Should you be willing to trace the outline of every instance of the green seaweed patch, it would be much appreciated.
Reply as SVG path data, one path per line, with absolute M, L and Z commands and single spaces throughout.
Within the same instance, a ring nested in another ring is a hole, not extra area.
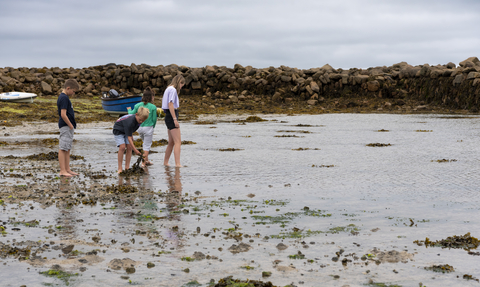
M 454 248 L 460 248 L 468 250 L 477 248 L 480 244 L 480 241 L 476 238 L 471 236 L 470 231 L 464 235 L 459 236 L 455 235 L 442 240 L 432 241 L 428 237 L 424 240 L 417 240 L 413 242 L 420 246 L 424 244 L 427 247 L 431 247 Z
M 416 130 L 416 132 L 433 132 L 433 130 Z
M 68 281 L 73 277 L 79 276 L 79 274 L 77 273 L 71 273 L 60 270 L 53 270 L 51 269 L 47 271 L 39 272 L 39 273 L 45 276 L 50 277 L 56 278 L 62 280 L 68 287 L 69 283 Z
M 303 254 L 299 251 L 297 252 L 299 253 L 292 255 L 288 255 L 288 258 L 291 259 L 296 259 L 294 260 L 301 259 L 305 259 L 305 255 Z
M 314 230 L 303 230 L 305 229 L 300 230 L 297 228 L 292 228 L 294 229 L 290 232 L 281 232 L 280 234 L 276 235 L 272 235 L 271 238 L 280 239 L 293 238 L 291 239 L 298 238 L 302 238 L 309 237 L 321 234 L 337 234 L 341 232 L 349 232 L 353 234 L 359 231 L 359 228 L 353 224 L 348 224 L 350 225 L 344 226 L 332 227 L 326 231 Z
M 442 264 L 444 265 L 433 265 L 429 267 L 424 267 L 424 269 L 436 272 L 447 273 L 454 272 L 455 270 L 453 267 L 447 264 Z
M 183 287 L 194 287 L 201 286 L 203 285 L 198 282 L 199 281 L 194 280 L 189 282 L 184 285 L 181 286 Z M 183 270 L 184 272 L 189 273 L 191 269 L 187 268 Z
M 246 266 L 242 266 L 239 268 L 249 270 L 254 270 L 255 268 L 255 267 L 247 265 Z
M 138 221 L 149 221 L 161 219 L 163 217 L 159 217 L 155 215 L 149 214 L 137 214 L 136 217 Z
M 438 160 L 431 160 L 431 162 L 436 162 L 440 163 L 449 162 L 455 162 L 458 160 L 454 159 L 440 159 Z
M 13 222 L 13 224 L 14 226 L 23 225 L 27 227 L 37 227 L 39 225 L 39 221 L 35 220 L 31 220 L 31 221 L 24 222 L 26 221 L 18 222 Z
M 273 206 L 284 206 L 290 202 L 287 200 L 276 200 L 272 199 L 270 200 L 265 200 L 264 199 L 263 204 Z
M 182 145 L 189 145 L 198 144 L 196 142 L 184 140 L 184 141 L 181 142 Z
M 182 257 L 181 260 L 184 261 L 191 262 L 195 261 L 195 258 L 190 257 L 186 256 L 188 257 Z
M 281 224 L 282 227 L 284 227 L 289 223 L 296 217 L 297 217 L 301 214 L 299 213 L 287 213 L 283 214 L 274 216 L 262 215 L 252 215 L 251 217 L 255 220 L 256 220 L 255 224 L 264 224 L 262 225 L 271 224 Z
M 391 145 L 389 142 L 388 144 L 382 143 L 370 143 L 365 146 L 374 147 L 382 147 L 391 146 Z
M 382 129 L 380 130 L 376 130 L 379 132 L 389 132 L 389 130 Z

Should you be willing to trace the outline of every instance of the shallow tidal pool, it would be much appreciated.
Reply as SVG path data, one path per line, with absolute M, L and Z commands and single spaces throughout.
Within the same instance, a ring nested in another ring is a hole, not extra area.
M 43 139 L 57 138 L 55 124 L 43 127 L 41 132 L 17 130 L 2 138 L 8 145 L 0 145 L 0 222 L 2 234 L 0 238 L 0 281 L 2 286 L 213 286 L 228 275 L 240 279 L 269 281 L 278 286 L 480 286 L 480 257 L 477 249 L 425 247 L 424 240 L 436 241 L 469 233 L 474 237 L 480 237 L 480 188 L 480 116 L 361 114 L 325 114 L 296 116 L 262 115 L 263 122 L 244 122 L 247 116 L 229 117 L 205 117 L 197 121 L 181 122 L 182 139 L 194 143 L 182 145 L 182 169 L 162 166 L 165 146 L 154 147 L 149 158 L 154 162 L 141 177 L 123 177 L 116 174 L 117 156 L 111 128 L 114 121 L 77 127 L 72 154 L 85 158 L 71 161 L 72 169 L 82 175 L 70 179 L 58 178 L 58 160 L 28 160 L 29 155 L 59 151 L 56 145 L 37 144 Z M 154 140 L 166 138 L 165 126 L 159 121 L 155 130 Z M 429 267 L 449 264 L 453 272 L 434 272 Z

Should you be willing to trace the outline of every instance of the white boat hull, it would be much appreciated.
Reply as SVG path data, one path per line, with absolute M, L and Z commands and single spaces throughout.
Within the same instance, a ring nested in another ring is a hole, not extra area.
M 24 103 L 33 102 L 33 99 L 38 96 L 37 95 L 33 93 L 15 92 L 9 92 L 5 93 L 1 93 L 0 96 L 0 100 L 3 101 L 9 102 Z

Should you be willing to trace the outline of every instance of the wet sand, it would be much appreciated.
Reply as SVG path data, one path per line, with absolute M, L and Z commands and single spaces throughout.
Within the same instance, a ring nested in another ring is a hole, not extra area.
M 210 116 L 182 122 L 182 138 L 196 143 L 182 146 L 183 169 L 160 166 L 165 146 L 156 147 L 151 157 L 154 163 L 143 176 L 127 178 L 116 176 L 116 150 L 111 133 L 112 121 L 78 125 L 72 154 L 84 158 L 71 161 L 73 169 L 82 175 L 69 179 L 59 178 L 57 160 L 30 160 L 26 156 L 57 151 L 56 145 L 40 145 L 39 141 L 58 137 L 56 123 L 44 123 L 5 128 L 0 132 L 10 134 L 1 139 L 9 144 L 0 146 L 0 174 L 2 222 L 1 252 L 2 274 L 13 274 L 2 281 L 5 286 L 39 286 L 46 284 L 78 286 L 206 286 L 225 277 L 270 281 L 276 286 L 365 286 L 420 286 L 477 286 L 480 275 L 474 248 L 469 251 L 459 248 L 424 247 L 426 237 L 433 241 L 470 232 L 473 237 L 478 237 L 479 223 L 472 219 L 478 214 L 478 119 L 474 116 L 456 117 L 440 115 L 382 115 L 339 114 L 312 116 L 259 115 L 265 122 L 245 122 L 246 116 Z M 426 268 L 443 263 L 454 267 L 454 272 L 435 272 Z M 167 135 L 160 123 L 153 138 L 158 141 Z

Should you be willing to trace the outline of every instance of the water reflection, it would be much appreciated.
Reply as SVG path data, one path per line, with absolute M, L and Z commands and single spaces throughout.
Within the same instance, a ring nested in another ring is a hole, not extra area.
M 181 219 L 181 210 L 180 206 L 182 199 L 182 186 L 181 179 L 180 168 L 176 167 L 165 166 L 165 172 L 167 185 L 167 189 L 166 206 L 168 213 L 167 218 L 170 224 L 167 228 L 166 235 L 167 239 L 176 247 L 182 246 L 181 241 L 184 231 L 178 226 Z
M 64 240 L 68 240 L 77 237 L 77 218 L 76 205 L 68 201 L 60 200 L 56 202 L 57 210 L 55 233 L 57 233 L 60 239 Z M 72 178 L 64 177 L 60 177 L 58 189 L 58 194 L 53 195 L 58 198 L 63 199 L 63 194 L 70 193 L 75 193 L 75 189 L 72 184 Z

